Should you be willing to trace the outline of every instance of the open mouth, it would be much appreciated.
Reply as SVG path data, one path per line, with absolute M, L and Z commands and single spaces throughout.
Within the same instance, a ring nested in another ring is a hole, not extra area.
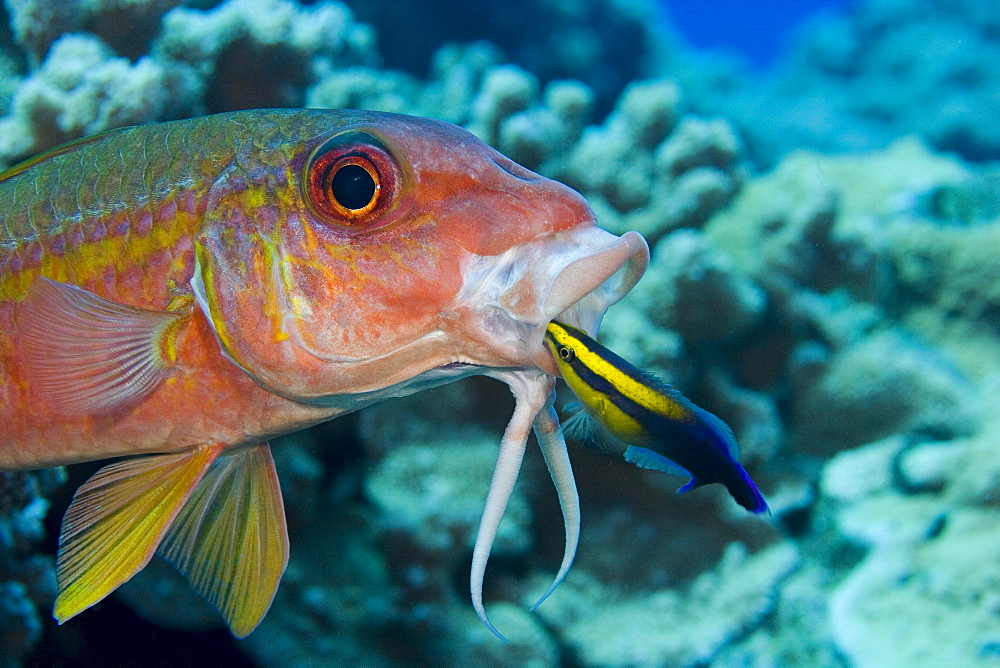
M 618 238 L 596 227 L 587 231 L 587 240 L 596 245 L 592 253 L 571 261 L 557 275 L 547 294 L 543 310 L 543 321 L 533 328 L 529 342 L 529 350 L 533 351 L 533 361 L 546 372 L 556 375 L 556 368 L 547 348 L 542 343 L 546 326 L 553 318 L 569 323 L 595 335 L 608 308 L 622 299 L 635 285 L 645 272 L 649 261 L 649 249 L 640 233 L 631 231 Z
M 549 321 L 558 319 L 595 334 L 607 309 L 628 293 L 644 273 L 649 261 L 649 247 L 636 231 L 617 237 L 591 224 L 570 229 L 514 247 L 497 256 L 477 256 L 468 267 L 458 304 L 470 315 L 467 337 L 478 340 L 481 356 L 494 360 L 486 374 L 506 383 L 515 397 L 515 408 L 502 439 L 475 544 L 470 575 L 470 593 L 475 611 L 484 624 L 500 638 L 504 638 L 489 621 L 483 604 L 482 589 L 487 560 L 517 477 L 530 432 L 534 431 L 557 491 L 566 529 L 566 542 L 561 566 L 543 600 L 565 576 L 574 558 L 579 536 L 579 502 L 565 444 L 556 414 L 551 406 L 558 369 L 543 340 Z
M 506 365 L 533 365 L 552 375 L 557 375 L 557 369 L 543 342 L 545 328 L 551 320 L 557 319 L 595 334 L 607 309 L 626 295 L 642 276 L 649 262 L 649 251 L 645 240 L 636 232 L 629 232 L 619 237 L 592 225 L 566 230 L 535 241 L 522 244 L 498 256 L 480 256 L 468 270 L 459 300 L 476 312 L 478 333 L 494 354 L 505 360 Z

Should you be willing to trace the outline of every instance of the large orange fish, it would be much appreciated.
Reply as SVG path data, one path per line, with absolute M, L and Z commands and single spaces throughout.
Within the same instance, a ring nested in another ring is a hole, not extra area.
M 95 604 L 140 570 L 157 551 L 177 566 L 196 589 L 217 606 L 237 637 L 250 633 L 268 610 L 287 561 L 288 542 L 280 493 L 267 440 L 389 397 L 401 396 L 473 374 L 487 374 L 509 383 L 517 405 L 503 438 L 474 552 L 471 588 L 475 610 L 488 626 L 480 595 L 486 560 L 514 484 L 529 433 L 534 427 L 563 504 L 568 541 L 557 583 L 571 563 L 580 524 L 575 486 L 550 398 L 557 369 L 542 340 L 553 317 L 593 332 L 607 308 L 632 287 L 646 268 L 648 248 L 636 232 L 617 237 L 595 227 L 593 212 L 576 192 L 518 166 L 458 127 L 436 121 L 373 112 L 321 110 L 255 110 L 113 131 L 67 144 L 0 174 L 0 468 L 33 468 L 136 454 L 102 469 L 78 490 L 62 524 L 57 567 L 59 591 L 54 614 L 61 623 Z

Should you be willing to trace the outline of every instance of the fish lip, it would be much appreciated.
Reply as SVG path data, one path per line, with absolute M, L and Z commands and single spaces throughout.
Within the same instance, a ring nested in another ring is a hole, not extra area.
M 464 328 L 469 340 L 475 340 L 489 352 L 483 358 L 483 348 L 469 358 L 487 366 L 534 366 L 553 376 L 560 374 L 544 342 L 545 329 L 550 321 L 557 319 L 595 334 L 607 309 L 627 294 L 644 273 L 649 261 L 649 248 L 638 232 L 628 232 L 619 237 L 598 227 L 591 222 L 523 243 L 495 256 L 475 256 L 466 268 L 465 281 L 456 301 L 456 313 L 472 313 Z
M 549 322 L 556 320 L 575 326 L 596 337 L 601 322 L 608 308 L 618 302 L 634 287 L 644 274 L 651 258 L 646 240 L 637 232 L 631 230 L 618 238 L 595 226 L 593 230 L 606 233 L 612 239 L 608 245 L 590 255 L 572 261 L 558 273 L 546 297 L 543 309 L 544 320 L 533 327 L 528 344 L 534 364 L 551 375 L 558 376 L 559 372 L 551 353 L 544 343 L 544 335 Z

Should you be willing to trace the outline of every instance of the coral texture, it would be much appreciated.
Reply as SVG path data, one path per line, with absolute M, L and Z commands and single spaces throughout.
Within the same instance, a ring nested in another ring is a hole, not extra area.
M 56 588 L 53 558 L 37 550 L 45 534 L 43 522 L 50 504 L 43 496 L 50 493 L 65 480 L 64 469 L 57 468 L 37 473 L 23 472 L 0 472 L 0 663 L 13 666 L 28 653 L 40 639 L 43 628 L 42 620 L 55 599 Z
M 606 229 L 642 231 L 653 250 L 648 276 L 606 318 L 599 338 L 622 356 L 662 377 L 734 428 L 746 466 L 767 497 L 773 516 L 748 518 L 717 485 L 675 496 L 682 479 L 616 462 L 586 447 L 570 447 L 583 513 L 579 556 L 566 581 L 534 613 L 529 610 L 554 577 L 563 551 L 562 515 L 540 456 L 529 452 L 485 579 L 489 617 L 512 641 L 503 646 L 477 620 L 468 601 L 470 549 L 511 399 L 502 385 L 477 378 L 387 403 L 273 443 L 292 539 L 290 568 L 260 629 L 237 643 L 167 564 L 153 565 L 112 599 L 58 628 L 52 620 L 54 536 L 45 536 L 45 513 L 60 514 L 68 500 L 61 471 L 0 473 L 0 664 L 171 663 L 251 661 L 261 665 L 995 665 L 1000 660 L 998 543 L 1000 520 L 1000 255 L 1000 16 L 993 0 L 868 0 L 850 4 L 804 26 L 775 70 L 757 74 L 725 55 L 687 50 L 644 0 L 519 0 L 505 3 L 254 0 L 7 0 L 0 40 L 0 161 L 6 165 L 87 134 L 125 125 L 258 106 L 356 107 L 430 116 L 463 125 L 523 165 L 580 190 Z M 124 629 L 107 648 L 108 629 Z

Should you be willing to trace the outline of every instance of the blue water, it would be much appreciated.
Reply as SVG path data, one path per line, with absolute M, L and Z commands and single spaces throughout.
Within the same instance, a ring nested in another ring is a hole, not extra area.
M 740 53 L 757 67 L 766 67 L 772 64 L 785 47 L 790 33 L 809 17 L 823 10 L 835 9 L 849 5 L 852 0 L 659 0 L 666 19 L 672 23 L 693 47 L 708 49 L 724 49 Z

